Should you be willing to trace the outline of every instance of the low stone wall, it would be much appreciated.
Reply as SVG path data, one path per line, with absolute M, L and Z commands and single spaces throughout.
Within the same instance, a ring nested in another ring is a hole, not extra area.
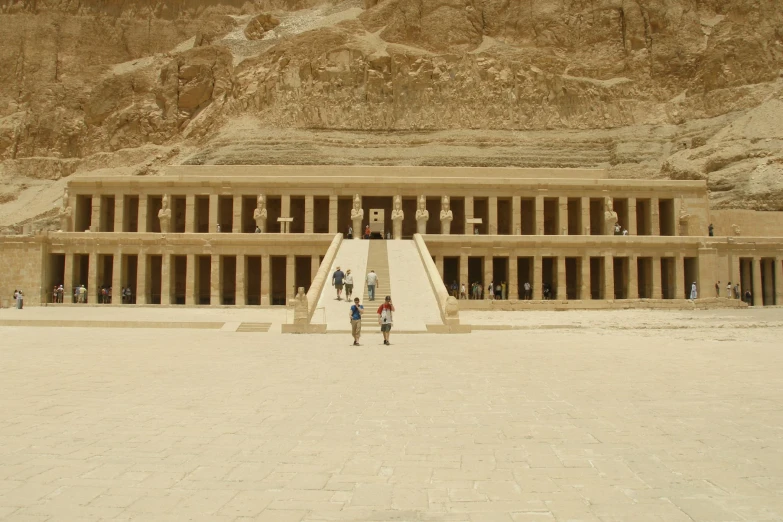
M 783 237 L 783 212 L 775 211 L 759 211 L 735 209 L 731 210 L 713 210 L 709 212 L 714 228 L 714 236 L 736 236 L 733 226 L 739 227 L 739 235 L 747 237 Z
M 458 300 L 460 311 L 492 311 L 573 310 L 631 309 L 679 310 L 684 309 L 731 309 L 748 308 L 747 304 L 737 299 L 715 298 L 704 298 L 693 301 L 684 299 L 638 299 L 616 300 L 543 300 L 539 301 L 527 300 Z
M 330 268 L 336 256 L 343 239 L 343 234 L 336 234 L 325 255 L 313 280 L 307 293 L 308 311 L 308 323 L 310 322 L 317 306 L 318 300 L 329 277 Z
M 446 325 L 459 325 L 458 307 L 456 305 L 456 299 L 450 296 L 441 278 L 437 268 L 421 235 L 416 233 L 413 239 L 425 268 L 431 287 L 435 294 L 438 303 L 442 321 Z

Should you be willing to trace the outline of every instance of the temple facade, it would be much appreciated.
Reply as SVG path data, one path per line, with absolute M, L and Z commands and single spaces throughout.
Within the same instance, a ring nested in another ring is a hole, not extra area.
M 2 260 L 1 292 L 9 297 L 15 288 L 25 288 L 28 305 L 52 302 L 52 287 L 63 285 L 63 302 L 73 302 L 74 288 L 86 287 L 86 303 L 98 303 L 102 288 L 112 288 L 111 304 L 272 306 L 288 304 L 299 287 L 309 288 L 336 233 L 359 240 L 372 223 L 373 237 L 405 241 L 420 233 L 445 285 L 503 283 L 507 301 L 543 301 L 685 300 L 696 282 L 699 297 L 715 297 L 717 281 L 723 298 L 729 282 L 751 293 L 752 305 L 783 305 L 783 237 L 755 237 L 750 229 L 710 236 L 711 213 L 704 181 L 660 181 L 609 179 L 604 170 L 417 167 L 282 166 L 173 166 L 162 176 L 141 178 L 128 176 L 79 177 L 69 181 L 60 206 L 60 231 L 0 238 Z M 130 299 L 123 299 L 121 288 L 129 288 Z M 476 304 L 460 301 L 461 308 Z

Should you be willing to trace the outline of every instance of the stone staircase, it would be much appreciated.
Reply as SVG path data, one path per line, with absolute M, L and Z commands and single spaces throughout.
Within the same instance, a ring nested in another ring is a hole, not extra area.
M 357 274 L 363 280 L 372 269 L 378 276 L 379 284 L 376 288 L 376 302 L 382 302 L 384 297 L 391 294 L 391 283 L 387 247 L 387 241 L 383 240 L 370 240 L 369 245 L 369 251 L 367 261 L 366 270 L 363 275 Z M 362 302 L 369 310 L 369 297 L 368 290 L 365 284 Z

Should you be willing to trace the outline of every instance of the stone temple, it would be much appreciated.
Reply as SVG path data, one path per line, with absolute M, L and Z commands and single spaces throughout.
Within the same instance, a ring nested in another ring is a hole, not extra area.
M 86 303 L 99 303 L 101 288 L 113 288 L 111 304 L 178 306 L 293 306 L 296 311 L 287 331 L 318 331 L 332 304 L 331 273 L 336 266 L 350 267 L 361 281 L 369 268 L 376 271 L 398 301 L 404 297 L 433 331 L 459 325 L 459 309 L 692 307 L 691 290 L 695 282 L 700 306 L 766 306 L 783 304 L 783 221 L 781 213 L 710 209 L 706 184 L 702 181 L 611 179 L 601 169 L 551 169 L 327 166 L 171 166 L 162 177 L 78 177 L 68 183 L 59 212 L 61 231 L 0 237 L 0 291 L 6 305 L 15 288 L 24 288 L 27 306 L 52 303 L 52 287 L 63 285 L 63 304 L 74 302 L 74 288 L 86 286 Z M 457 299 L 450 286 L 480 284 L 482 299 Z M 502 286 L 501 300 L 490 300 L 489 282 Z M 359 241 L 368 226 L 376 240 Z M 120 288 L 130 288 L 131 299 L 122 299 Z M 744 299 L 736 299 L 735 285 Z

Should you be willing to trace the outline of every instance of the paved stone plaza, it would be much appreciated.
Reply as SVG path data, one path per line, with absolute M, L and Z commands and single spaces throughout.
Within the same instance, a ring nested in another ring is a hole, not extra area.
M 783 389 L 783 309 L 672 312 L 464 313 L 464 323 L 506 325 L 506 331 L 476 331 L 468 335 L 392 335 L 393 347 L 382 346 L 376 328 L 366 325 L 363 347 L 351 347 L 349 335 L 281 335 L 274 324 L 268 333 L 243 333 L 224 328 L 78 328 L 0 327 L 0 519 L 13 521 L 76 520 L 213 521 L 578 521 L 767 521 L 783 519 Z M 149 309 L 115 311 L 87 308 L 0 310 L 0 319 L 74 317 L 107 319 L 121 312 L 124 320 L 149 320 Z M 233 310 L 154 310 L 157 321 L 230 321 Z M 260 311 L 255 321 L 282 322 L 281 312 Z

